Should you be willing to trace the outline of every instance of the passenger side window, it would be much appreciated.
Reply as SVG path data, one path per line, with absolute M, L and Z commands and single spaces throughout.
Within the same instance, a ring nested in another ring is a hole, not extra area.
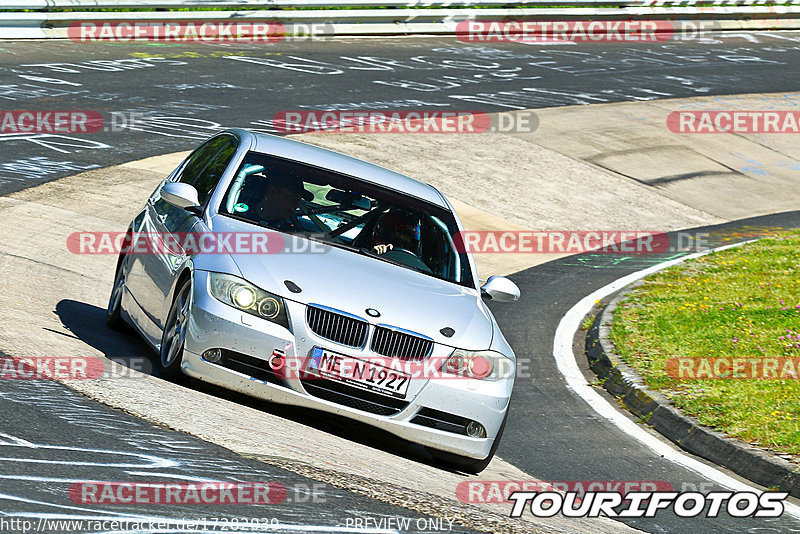
M 216 187 L 221 177 L 231 160 L 237 149 L 235 141 L 230 136 L 220 136 L 211 140 L 196 150 L 187 162 L 176 181 L 192 185 L 198 192 L 198 199 L 202 206 Z

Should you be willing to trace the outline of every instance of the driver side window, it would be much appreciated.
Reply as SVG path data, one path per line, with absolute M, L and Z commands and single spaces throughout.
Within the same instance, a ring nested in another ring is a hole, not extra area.
M 202 206 L 216 187 L 225 170 L 228 166 L 237 149 L 236 141 L 229 136 L 224 135 L 213 138 L 200 147 L 191 155 L 182 169 L 173 181 L 190 184 L 197 190 L 199 202 Z

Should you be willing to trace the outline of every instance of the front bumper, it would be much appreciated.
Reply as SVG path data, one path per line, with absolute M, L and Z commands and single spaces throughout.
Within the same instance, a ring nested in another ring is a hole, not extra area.
M 275 349 L 283 351 L 287 360 L 305 364 L 305 360 L 314 348 L 318 347 L 354 357 L 364 357 L 371 354 L 368 348 L 355 349 L 320 338 L 309 329 L 305 320 L 305 305 L 286 300 L 292 332 L 269 321 L 244 313 L 213 298 L 208 291 L 208 272 L 194 271 L 193 300 L 182 368 L 187 375 L 236 391 L 277 403 L 307 407 L 347 417 L 382 429 L 407 440 L 436 449 L 477 459 L 487 457 L 504 418 L 513 385 L 513 372 L 509 379 L 494 382 L 471 379 L 423 378 L 412 379 L 406 399 L 400 402 L 394 401 L 393 415 L 381 415 L 334 401 L 342 396 L 332 395 L 321 398 L 315 386 L 317 382 L 331 382 L 322 378 L 311 383 L 301 380 L 295 372 L 284 378 L 264 380 L 243 372 L 204 360 L 201 356 L 208 349 L 218 348 L 248 357 L 250 362 L 259 361 L 268 369 L 268 361 Z M 446 414 L 480 423 L 486 430 L 487 438 L 477 438 L 420 424 L 422 414 L 428 415 L 432 412 Z M 435 344 L 433 355 L 446 356 L 453 349 Z M 357 397 L 361 392 L 355 388 L 348 388 Z

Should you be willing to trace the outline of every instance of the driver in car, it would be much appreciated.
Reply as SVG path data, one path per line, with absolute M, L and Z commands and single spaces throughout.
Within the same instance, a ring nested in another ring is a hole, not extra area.
M 373 233 L 376 244 L 372 248 L 376 254 L 381 255 L 393 250 L 406 251 L 419 257 L 419 249 L 421 230 L 419 219 L 406 212 L 395 210 L 382 215 L 376 224 Z
M 277 175 L 268 179 L 269 180 L 265 196 L 255 205 L 255 215 L 262 224 L 281 231 L 294 232 L 303 230 L 295 214 L 301 199 L 308 201 L 314 200 L 313 193 L 305 189 L 300 179 L 286 175 Z

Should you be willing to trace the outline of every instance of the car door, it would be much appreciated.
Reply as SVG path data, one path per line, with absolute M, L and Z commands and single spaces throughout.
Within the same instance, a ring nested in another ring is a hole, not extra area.
M 137 255 L 138 267 L 142 273 L 139 295 L 134 296 L 151 319 L 161 330 L 170 305 L 169 296 L 179 270 L 185 263 L 187 256 L 180 246 L 189 232 L 197 231 L 197 226 L 205 228 L 199 216 L 237 150 L 237 139 L 228 135 L 222 135 L 211 139 L 193 153 L 182 168 L 169 181 L 191 184 L 197 191 L 201 209 L 196 212 L 176 207 L 163 200 L 159 194 L 154 194 L 147 203 L 142 230 L 150 235 L 152 245 L 148 254 Z

